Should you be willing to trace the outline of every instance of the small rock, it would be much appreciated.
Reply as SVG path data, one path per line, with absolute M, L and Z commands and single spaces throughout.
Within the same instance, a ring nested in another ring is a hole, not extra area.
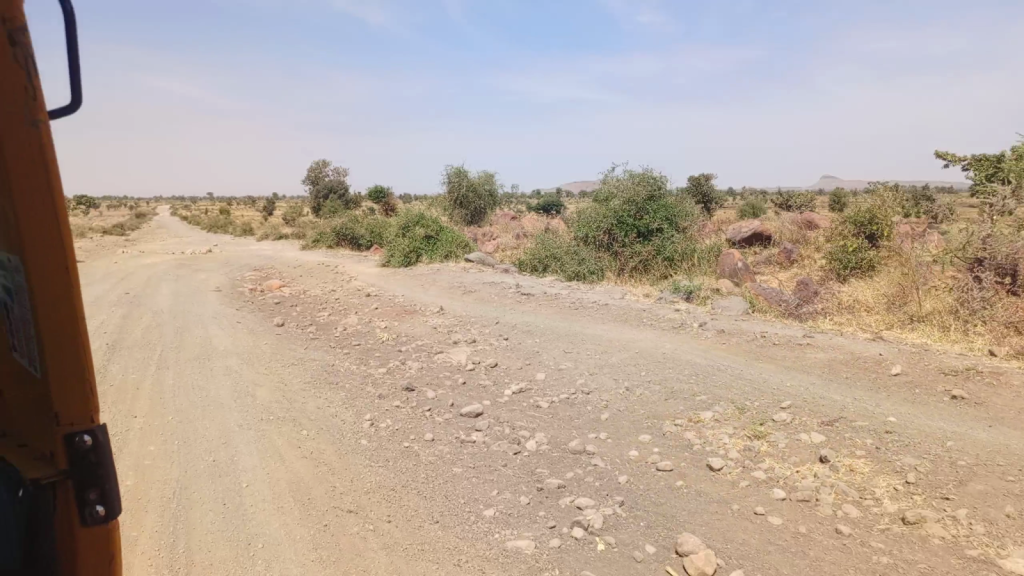
M 684 557 L 696 554 L 707 550 L 707 546 L 697 537 L 690 533 L 682 533 L 677 538 L 675 550 L 679 556 Z
M 950 539 L 952 537 L 948 531 L 938 524 L 934 523 L 926 523 L 922 526 L 922 530 L 927 534 L 933 537 L 944 540 Z
M 841 506 L 841 511 L 847 516 L 851 518 L 858 518 L 863 515 L 857 508 L 852 505 L 847 503 Z
M 668 472 L 674 470 L 673 464 L 669 461 L 662 461 L 656 464 L 656 471 Z
M 759 480 L 764 480 L 768 477 L 767 476 L 765 472 L 760 470 L 757 470 L 753 472 L 752 471 L 751 476 Z
M 791 415 L 785 412 L 780 412 L 773 416 L 773 421 L 779 423 L 785 423 L 791 421 L 792 417 Z
M 710 470 L 714 472 L 718 472 L 725 468 L 726 464 L 725 460 L 715 457 L 707 459 L 707 466 Z
M 836 457 L 835 453 L 830 449 L 822 449 L 819 454 L 819 461 L 824 464 L 829 464 L 835 461 Z
M 633 559 L 638 563 L 642 563 L 644 559 L 644 557 L 642 553 L 638 551 L 634 551 L 632 554 Z
M 629 480 L 629 477 L 625 475 L 622 475 L 617 478 L 619 484 L 622 485 L 626 484 Z
M 531 540 L 514 540 L 506 543 L 506 547 L 513 550 L 519 550 L 524 552 L 529 553 L 534 551 L 536 547 L 536 543 Z
M 755 506 L 754 511 L 753 511 L 755 515 L 762 516 L 766 515 L 766 512 L 764 508 L 760 506 L 756 507 Z
M 544 481 L 544 489 L 551 490 L 566 489 L 566 483 L 560 479 L 552 478 Z
M 950 394 L 950 398 L 954 400 L 966 400 L 970 398 L 963 390 L 959 389 L 953 389 Z
M 836 533 L 842 536 L 852 536 L 852 529 L 844 525 L 838 524 L 835 528 Z
M 1004 516 L 1010 519 L 1016 519 L 1018 515 L 1016 511 L 1012 505 L 1007 505 L 1004 510 Z
M 934 512 L 927 510 L 909 510 L 904 513 L 902 517 L 902 522 L 906 525 L 916 525 L 928 523 L 936 523 L 941 519 L 940 515 Z
M 481 416 L 484 412 L 484 407 L 479 404 L 472 404 L 462 408 L 459 413 L 461 416 L 469 418 L 476 418 Z
M 586 450 L 584 444 L 578 439 L 574 439 L 568 443 L 566 447 L 570 454 L 577 455 L 582 455 Z
M 645 434 L 640 436 L 639 436 L 638 440 L 643 443 L 650 443 L 652 440 L 652 436 Z
M 769 523 L 773 525 L 778 526 L 783 524 L 783 520 L 780 518 L 773 516 L 767 516 L 766 519 Z
M 577 540 L 580 540 L 586 537 L 587 535 L 586 531 L 582 527 L 577 526 L 572 529 L 570 533 L 571 537 Z
M 778 488 L 774 488 L 771 492 L 771 496 L 773 500 L 781 501 L 787 499 L 787 493 L 783 490 Z
M 813 444 L 819 444 L 826 441 L 828 439 L 819 433 L 815 432 L 811 432 L 809 437 Z
M 783 401 L 779 406 L 780 409 L 784 410 L 788 409 L 793 405 L 793 401 Z
M 573 505 L 578 509 L 583 510 L 596 507 L 596 502 L 589 498 L 581 497 L 577 498 L 573 501 Z
M 718 568 L 718 562 L 714 552 L 708 548 L 695 554 L 683 557 L 683 565 L 684 569 L 689 576 L 714 576 Z
M 890 372 L 891 376 L 898 376 L 902 374 L 902 366 L 900 365 L 895 365 L 891 370 Z
M 490 517 L 494 517 L 496 513 L 496 509 L 492 508 L 486 510 L 484 510 L 483 513 L 484 516 L 490 518 Z
M 495 267 L 498 263 L 494 258 L 482 252 L 474 252 L 463 257 L 465 261 L 489 267 Z
M 906 483 L 911 485 L 916 484 L 918 480 L 917 475 L 913 472 L 911 472 L 906 475 L 905 481 Z
M 550 540 L 548 544 L 549 548 L 552 548 L 556 549 L 561 547 L 563 543 L 562 542 L 559 538 L 554 538 Z
M 646 553 L 649 555 L 654 555 L 657 551 L 657 550 L 654 546 L 649 544 L 645 544 L 644 548 Z
M 423 436 L 424 441 L 431 442 L 434 440 L 434 435 L 431 433 L 427 433 Z

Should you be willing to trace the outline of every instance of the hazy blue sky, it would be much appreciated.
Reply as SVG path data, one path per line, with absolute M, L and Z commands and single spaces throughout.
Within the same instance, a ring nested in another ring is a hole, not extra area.
M 1024 3 L 1020 0 L 858 0 L 206 0 L 78 0 L 86 104 L 78 115 L 56 122 L 54 129 L 66 192 L 100 194 L 237 194 L 296 193 L 309 161 L 323 156 L 350 168 L 353 186 L 387 183 L 400 192 L 434 192 L 445 163 L 498 171 L 503 182 L 529 189 L 594 177 L 614 162 L 651 165 L 680 182 L 691 172 L 718 172 L 721 185 L 808 185 L 824 172 L 851 179 L 959 179 L 930 157 L 936 147 L 966 152 L 1005 149 L 1024 128 Z M 55 0 L 28 0 L 29 20 L 49 105 L 53 107 L 67 99 L 60 13 Z

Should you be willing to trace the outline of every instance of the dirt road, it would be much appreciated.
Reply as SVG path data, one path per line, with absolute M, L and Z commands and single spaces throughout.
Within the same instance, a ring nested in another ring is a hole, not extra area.
M 363 255 L 301 251 L 291 242 L 263 242 L 205 234 L 171 217 L 164 210 L 151 224 L 128 239 L 102 238 L 79 242 L 78 254 L 104 416 L 113 435 L 125 510 L 122 520 L 125 574 L 577 574 L 610 575 L 686 573 L 674 547 L 679 533 L 692 532 L 716 553 L 720 574 L 1011 574 L 1013 552 L 1024 545 L 1024 405 L 1019 367 L 924 348 L 810 332 L 802 328 L 709 314 L 687 305 L 637 302 L 616 287 L 584 288 L 457 264 L 388 271 Z

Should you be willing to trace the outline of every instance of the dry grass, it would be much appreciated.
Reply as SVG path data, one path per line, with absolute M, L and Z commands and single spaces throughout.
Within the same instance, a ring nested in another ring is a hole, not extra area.
M 125 236 L 137 230 L 150 221 L 155 214 L 152 210 L 145 208 L 140 208 L 135 211 L 125 208 L 109 210 L 96 210 L 85 216 L 77 212 L 69 213 L 69 222 L 73 238 L 78 239 L 101 235 L 114 236 Z

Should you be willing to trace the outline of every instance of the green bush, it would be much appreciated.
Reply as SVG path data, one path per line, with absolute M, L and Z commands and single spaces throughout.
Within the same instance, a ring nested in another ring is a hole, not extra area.
M 390 221 L 384 218 L 355 212 L 348 212 L 335 219 L 322 221 L 309 233 L 302 248 L 331 248 L 338 247 L 361 251 L 370 250 L 375 244 L 382 247 L 388 244 L 392 233 L 392 227 Z
M 443 200 L 448 214 L 452 221 L 461 225 L 474 226 L 483 224 L 487 218 L 499 205 L 501 188 L 495 173 L 486 171 L 472 173 L 462 165 L 456 166 L 448 165 L 445 169 L 441 185 L 444 189 Z
M 855 277 L 868 275 L 876 270 L 880 262 L 880 256 L 877 250 L 863 238 L 842 234 L 831 239 L 824 253 L 825 266 L 841 283 Z
M 816 204 L 816 197 L 813 192 L 805 191 L 786 191 L 780 190 L 771 197 L 771 203 L 777 210 L 785 212 L 798 212 L 813 211 Z
M 592 249 L 579 245 L 566 236 L 551 232 L 543 232 L 535 237 L 530 245 L 528 245 L 516 263 L 519 270 L 525 273 L 540 276 L 556 276 L 566 281 L 574 281 L 590 283 L 599 282 L 605 278 L 607 266 L 607 259 Z
M 299 220 L 304 214 L 304 207 L 300 204 L 289 204 L 280 217 L 286 226 L 292 227 L 296 225 Z
M 837 214 L 844 213 L 849 206 L 850 200 L 850 195 L 844 188 L 836 188 L 829 193 L 828 207 L 829 211 Z
M 439 217 L 417 210 L 406 210 L 393 219 L 394 229 L 386 248 L 382 264 L 389 267 L 406 267 L 421 263 L 439 262 L 457 260 L 475 248 L 465 235 L 445 223 Z
M 385 201 L 387 198 L 393 195 L 392 188 L 377 184 L 370 187 L 366 190 L 366 197 L 371 202 L 378 205 Z
M 724 205 L 726 199 L 724 194 L 716 188 L 714 182 L 717 178 L 717 174 L 705 173 L 695 175 L 688 176 L 686 188 L 681 189 L 683 193 L 690 197 L 693 202 L 702 209 L 705 214 L 710 217 L 720 208 Z
M 577 212 L 570 225 L 575 242 L 606 255 L 612 259 L 615 275 L 626 277 L 667 278 L 685 264 L 696 243 L 692 230 L 699 219 L 698 209 L 686 195 L 673 194 L 669 191 L 667 177 L 649 168 L 638 170 L 623 169 L 620 174 L 614 167 L 603 176 L 600 188 L 594 193 L 593 202 Z
M 218 210 L 219 215 L 224 216 L 230 217 L 231 215 L 231 209 L 227 206 L 220 206 L 219 205 Z
M 766 201 L 760 197 L 751 197 L 744 200 L 737 209 L 737 216 L 743 220 L 760 218 L 766 214 L 768 210 Z
M 529 205 L 527 209 L 531 212 L 552 216 L 561 215 L 565 210 L 565 203 L 561 198 L 553 194 L 543 195 L 537 202 Z
M 892 238 L 894 227 L 892 217 L 883 207 L 873 202 L 858 206 L 844 213 L 842 218 L 841 223 L 848 235 L 854 238 L 864 240 L 871 248 L 877 248 Z

